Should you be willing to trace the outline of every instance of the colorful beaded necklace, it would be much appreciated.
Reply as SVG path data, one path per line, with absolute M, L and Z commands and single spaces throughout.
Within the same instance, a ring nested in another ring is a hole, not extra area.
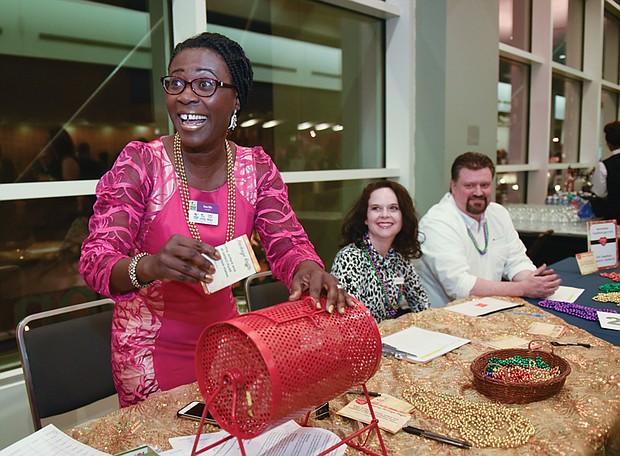
M 179 133 L 175 133 L 173 144 L 174 156 L 174 162 L 180 182 L 179 188 L 184 212 L 189 230 L 195 240 L 201 241 L 201 237 L 196 224 L 189 219 L 189 203 L 190 199 L 188 182 L 183 160 L 180 137 Z M 227 155 L 227 219 L 226 242 L 232 240 L 234 235 L 234 225 L 236 214 L 235 192 L 234 179 L 234 157 L 227 139 L 225 143 Z
M 600 276 L 609 278 L 613 280 L 615 282 L 620 282 L 620 274 L 616 272 L 607 273 L 603 272 L 604 273 L 600 273 Z
M 568 302 L 549 300 L 543 300 L 538 303 L 540 307 L 552 309 L 558 312 L 564 313 L 587 320 L 596 321 L 598 320 L 597 310 L 602 310 Z M 617 311 L 612 309 L 606 309 L 605 312 L 617 313 Z
M 370 241 L 368 233 L 366 233 L 363 238 L 364 248 L 365 246 L 365 252 L 374 269 L 375 275 L 382 289 L 385 299 L 385 300 L 389 307 L 387 309 L 388 313 L 392 316 L 396 314 L 398 309 L 399 309 L 403 291 L 403 286 L 400 284 L 396 305 L 392 304 L 389 298 L 386 285 L 381 272 L 377 265 L 377 260 L 375 257 L 374 249 Z M 397 267 L 398 265 L 398 259 L 397 261 Z
M 469 228 L 469 227 L 466 226 L 469 237 L 473 243 L 476 249 L 479 253 L 480 255 L 484 255 L 487 253 L 488 247 L 488 239 L 489 241 L 488 232 L 488 227 L 486 219 L 483 223 L 483 228 L 484 238 L 485 244 L 483 249 L 480 249 L 480 248 L 475 238 Z

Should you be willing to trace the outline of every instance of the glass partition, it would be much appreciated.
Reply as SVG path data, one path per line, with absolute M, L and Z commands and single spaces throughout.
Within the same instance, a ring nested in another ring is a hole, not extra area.
M 523 172 L 515 172 L 513 173 L 497 173 L 496 178 L 496 203 L 504 204 L 526 203 L 527 183 L 527 173 Z
M 299 220 L 304 227 L 317 252 L 325 263 L 325 267 L 329 270 L 341 242 L 340 231 L 344 218 L 353 204 L 360 196 L 364 187 L 369 184 L 371 180 L 353 180 L 351 181 L 341 181 L 292 184 L 288 186 L 291 204 Z M 312 199 L 312 204 L 308 204 L 307 198 Z
M 552 0 L 553 26 L 553 61 L 563 64 L 575 69 L 582 70 L 583 64 L 584 10 L 584 0 Z
M 226 0 L 208 0 L 207 5 L 207 29 L 227 35 L 241 43 L 253 64 L 255 76 L 255 83 L 245 108 L 240 113 L 239 126 L 232 139 L 244 145 L 262 145 L 281 171 L 301 171 L 384 167 L 385 162 L 384 141 L 384 21 L 318 2 L 310 0 L 233 2 Z
M 610 155 L 610 151 L 606 144 L 605 135 L 603 129 L 605 125 L 618 119 L 618 115 L 620 107 L 620 93 L 609 90 L 602 90 L 601 99 L 601 124 L 599 130 L 599 150 L 597 156 L 597 160 L 608 158 Z
M 151 139 L 167 131 L 167 117 L 157 77 L 164 72 L 164 60 L 168 46 L 167 2 L 163 0 L 100 1 L 52 0 L 16 0 L 0 3 L 0 16 L 12 18 L 0 32 L 0 67 L 11 71 L 0 71 L 0 164 L 0 307 L 0 355 L 14 353 L 14 330 L 18 321 L 27 314 L 97 298 L 85 285 L 77 271 L 80 247 L 87 233 L 87 222 L 92 209 L 94 181 L 108 169 L 127 142 L 137 139 Z M 69 191 L 65 181 L 77 181 Z
M 499 0 L 499 39 L 501 43 L 507 44 L 526 51 L 531 51 L 531 0 Z
M 527 162 L 529 116 L 530 68 L 526 65 L 501 59 L 500 58 L 498 92 L 497 160 L 498 165 L 509 164 L 522 164 Z
M 582 82 L 558 75 L 554 75 L 552 79 L 551 121 L 551 135 L 549 161 L 552 163 L 564 163 L 577 162 L 579 159 L 579 149 L 581 105 Z
M 620 17 L 606 10 L 604 17 L 603 65 L 603 78 L 608 81 L 616 84 L 620 82 Z

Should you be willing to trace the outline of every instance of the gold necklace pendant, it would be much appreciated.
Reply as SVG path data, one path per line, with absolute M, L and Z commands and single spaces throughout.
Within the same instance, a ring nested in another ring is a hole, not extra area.
M 189 206 L 190 198 L 188 181 L 184 166 L 180 136 L 177 131 L 174 137 L 173 143 L 174 163 L 178 178 L 179 184 L 179 188 L 183 210 L 189 230 L 193 238 L 198 241 L 202 241 L 196 224 L 189 219 Z M 226 242 L 232 240 L 234 236 L 234 229 L 236 214 L 236 206 L 234 176 L 234 157 L 230 146 L 228 140 L 224 140 L 227 154 L 227 164 L 226 168 L 227 180 L 227 219 Z

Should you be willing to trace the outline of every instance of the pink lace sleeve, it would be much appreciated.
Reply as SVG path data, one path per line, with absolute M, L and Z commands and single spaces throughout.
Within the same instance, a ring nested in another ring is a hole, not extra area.
M 270 157 L 260 148 L 255 148 L 254 152 L 257 178 L 257 201 L 255 227 L 259 234 L 266 252 L 266 256 L 274 275 L 290 287 L 294 271 L 299 263 L 306 260 L 312 260 L 324 267 L 305 231 L 297 219 L 289 203 L 287 187 Z
M 149 204 L 156 196 L 152 194 L 154 186 L 153 177 L 162 167 L 162 162 L 155 152 L 158 145 L 163 146 L 157 141 L 147 144 L 135 141 L 128 144 L 122 151 L 111 170 L 102 177 L 97 186 L 96 192 L 97 200 L 94 206 L 94 213 L 89 222 L 89 234 L 82 246 L 79 270 L 87 285 L 102 295 L 110 296 L 110 280 L 112 268 L 117 261 L 128 256 L 134 250 L 138 251 L 145 234 L 144 223 L 153 217 L 153 204 Z

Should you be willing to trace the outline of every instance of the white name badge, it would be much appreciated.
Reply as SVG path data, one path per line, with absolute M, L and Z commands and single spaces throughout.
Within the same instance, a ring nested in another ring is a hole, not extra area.
M 405 281 L 403 277 L 395 277 L 393 281 L 394 285 L 404 285 Z
M 218 204 L 212 203 L 207 203 L 190 199 L 189 203 L 188 218 L 190 222 L 203 224 L 216 226 L 219 222 L 219 211 Z

